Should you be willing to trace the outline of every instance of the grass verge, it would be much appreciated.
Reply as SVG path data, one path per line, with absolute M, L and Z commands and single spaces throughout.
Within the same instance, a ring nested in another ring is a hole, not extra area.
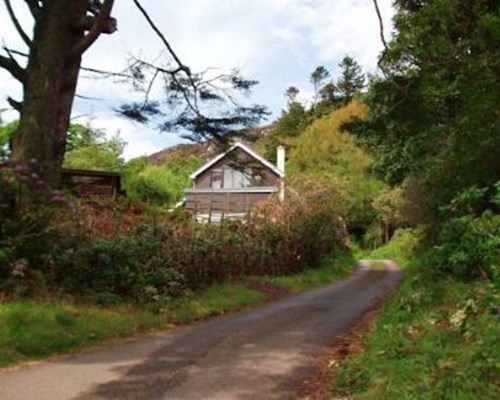
M 225 313 L 263 302 L 266 296 L 263 293 L 253 290 L 247 288 L 244 283 L 224 283 L 210 286 L 210 287 L 198 292 L 194 292 L 175 300 L 172 304 L 162 310 L 169 320 L 183 323 Z
M 0 303 L 0 368 L 25 361 L 34 360 L 97 345 L 109 339 L 127 337 L 138 333 L 166 328 L 172 323 L 184 323 L 230 312 L 261 303 L 266 300 L 266 294 L 246 287 L 248 279 L 240 282 L 217 284 L 172 300 L 157 313 L 130 306 L 99 307 L 86 304 L 70 303 L 55 300 L 39 302 L 31 301 L 23 301 Z M 348 253 L 334 253 L 324 261 L 320 268 L 312 269 L 293 276 L 279 277 L 251 278 L 281 286 L 296 292 L 329 282 L 346 275 L 356 263 Z
M 95 345 L 107 339 L 130 336 L 139 331 L 144 332 L 165 326 L 165 319 L 161 316 L 147 311 L 134 309 L 129 307 L 102 308 L 58 302 L 46 302 L 20 301 L 10 303 L 0 304 L 0 366 L 5 366 L 19 362 L 42 358 L 48 356 Z
M 286 288 L 294 292 L 298 292 L 306 290 L 316 286 L 329 283 L 337 279 L 344 277 L 350 273 L 356 265 L 357 261 L 352 254 L 346 251 L 336 251 L 326 258 L 318 268 L 309 269 L 299 274 L 287 276 L 272 276 L 256 277 L 255 280 L 272 284 Z
M 495 311 L 500 299 L 498 291 L 490 284 L 485 282 L 465 283 L 453 279 L 430 277 L 420 272 L 411 272 L 392 300 L 385 306 L 372 332 L 367 336 L 365 352 L 348 358 L 334 369 L 335 382 L 332 390 L 336 396 L 352 396 L 359 399 L 500 399 L 500 371 L 499 316 Z

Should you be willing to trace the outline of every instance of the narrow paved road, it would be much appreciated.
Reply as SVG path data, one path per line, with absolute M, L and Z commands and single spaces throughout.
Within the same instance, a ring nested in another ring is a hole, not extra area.
M 370 270 L 370 262 L 364 261 L 355 273 L 347 279 L 252 310 L 194 325 L 145 339 L 130 341 L 113 347 L 55 361 L 45 362 L 0 375 L 0 400 L 51 400 L 168 399 L 260 399 L 294 399 L 302 381 L 311 373 L 314 357 L 321 353 L 339 334 L 343 333 L 395 286 L 403 274 L 394 263 L 387 261 L 388 271 Z

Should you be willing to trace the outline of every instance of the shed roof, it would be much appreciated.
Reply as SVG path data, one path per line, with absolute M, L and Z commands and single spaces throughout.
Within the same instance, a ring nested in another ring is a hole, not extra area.
M 233 151 L 238 148 L 242 150 L 255 159 L 268 168 L 281 178 L 285 178 L 285 173 L 270 162 L 242 143 L 241 142 L 237 142 L 230 148 L 225 152 L 219 155 L 205 164 L 192 174 L 190 176 L 191 179 L 195 179 L 201 174 L 207 170 L 229 154 Z

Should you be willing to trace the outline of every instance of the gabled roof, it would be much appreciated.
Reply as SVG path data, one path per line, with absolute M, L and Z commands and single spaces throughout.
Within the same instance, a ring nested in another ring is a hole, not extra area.
M 230 148 L 225 152 L 219 155 L 201 167 L 190 176 L 191 179 L 195 179 L 201 174 L 214 165 L 219 161 L 238 148 L 242 150 L 265 166 L 271 170 L 280 177 L 284 178 L 286 174 L 270 162 L 252 150 L 241 142 L 237 142 Z

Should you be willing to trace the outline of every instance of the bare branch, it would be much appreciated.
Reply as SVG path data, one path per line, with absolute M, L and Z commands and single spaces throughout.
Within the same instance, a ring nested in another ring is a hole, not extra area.
M 374 5 L 376 13 L 378 18 L 380 30 L 380 34 L 381 40 L 386 51 L 388 48 L 387 41 L 386 41 L 384 33 L 384 27 L 383 20 L 377 0 L 373 0 Z
M 80 69 L 83 71 L 101 75 L 105 78 L 114 77 L 118 77 L 123 78 L 130 79 L 133 77 L 129 74 L 124 73 L 126 72 L 120 71 L 122 72 L 108 71 L 95 68 L 82 66 Z M 27 58 L 30 56 L 28 54 L 14 49 L 8 48 L 5 47 L 5 50 L 12 54 L 18 55 Z
M 13 77 L 19 81 L 19 82 L 24 83 L 25 79 L 25 71 L 10 54 L 9 58 L 2 56 L 0 56 L 0 68 L 2 68 L 8 71 Z
M 98 101 L 103 101 L 103 99 L 101 98 L 85 96 L 86 95 L 75 94 L 75 97 L 83 100 Z
M 10 18 L 19 34 L 28 47 L 31 47 L 31 40 L 27 34 L 26 34 L 18 20 L 12 8 L 10 0 L 4 0 L 6 8 Z
M 160 73 L 160 71 L 158 70 L 156 70 L 149 84 L 145 94 L 144 102 L 145 104 L 148 103 L 150 94 L 154 84 L 156 80 Z
M 163 43 L 177 64 L 179 69 L 185 72 L 190 78 L 191 72 L 189 68 L 183 64 L 163 34 L 153 21 L 147 12 L 142 6 L 138 0 L 132 0 L 137 7 L 155 33 L 156 33 Z
M 114 0 L 106 0 L 100 8 L 100 12 L 94 23 L 92 27 L 88 33 L 78 45 L 73 49 L 72 54 L 75 55 L 79 55 L 83 54 L 86 50 L 92 46 L 92 45 L 103 32 L 107 29 Z

